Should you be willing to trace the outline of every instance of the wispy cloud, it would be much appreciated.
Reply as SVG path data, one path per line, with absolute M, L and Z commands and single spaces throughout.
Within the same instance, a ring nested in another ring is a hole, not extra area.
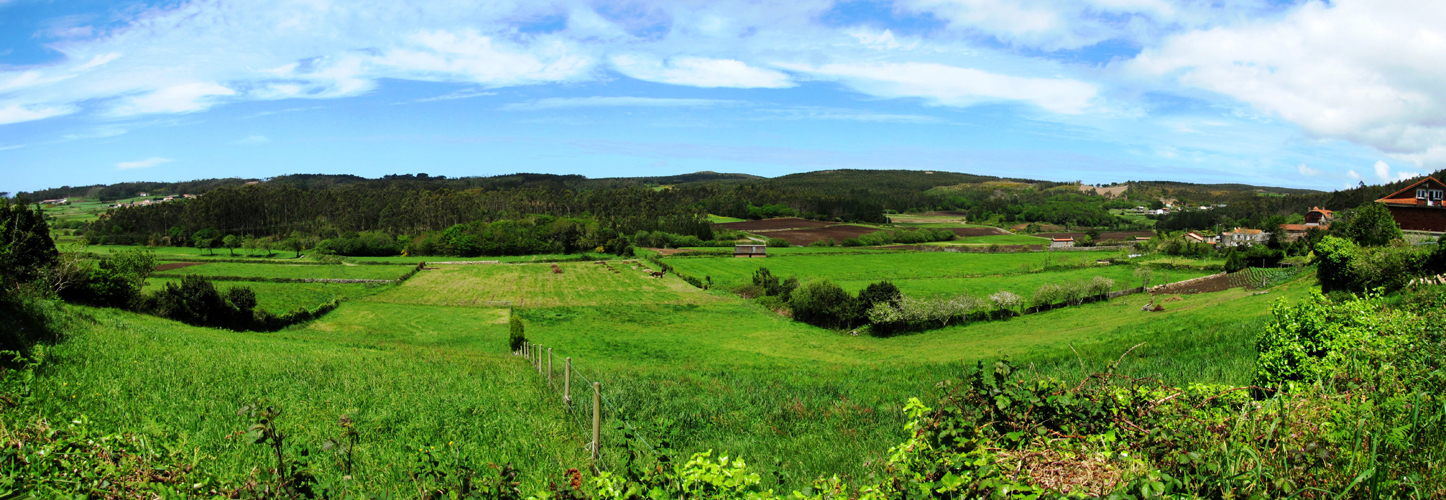
M 472 90 L 460 90 L 455 92 L 444 95 L 426 98 L 415 99 L 410 101 L 395 103 L 393 104 L 418 103 L 463 99 L 487 96 L 493 96 L 498 94 L 495 92 L 488 92 Z
M 174 161 L 172 159 L 157 157 L 153 157 L 142 160 L 127 162 L 121 162 L 116 164 L 117 169 L 122 170 L 149 168 Z
M 236 144 L 247 145 L 263 144 L 271 142 L 269 138 L 263 135 L 252 135 L 236 141 Z
M 26 147 L 23 145 L 7 145 L 5 146 L 0 146 L 0 151 L 18 149 Z
M 661 108 L 680 107 L 708 107 L 746 104 L 747 101 L 711 99 L 667 98 L 633 97 L 621 96 L 617 97 L 596 96 L 576 98 L 549 98 L 509 104 L 498 109 L 510 111 L 524 111 L 575 108 L 608 107 L 657 107 Z
M 1301 175 L 1306 176 L 1319 176 L 1322 172 L 1321 170 L 1308 167 L 1306 164 L 1303 163 L 1298 166 L 1298 171 Z
M 790 107 L 775 109 L 764 109 L 758 111 L 758 119 L 773 120 L 831 120 L 888 123 L 912 123 L 916 124 L 933 123 L 943 123 L 943 120 L 933 116 L 912 114 L 885 113 L 838 108 L 818 107 Z

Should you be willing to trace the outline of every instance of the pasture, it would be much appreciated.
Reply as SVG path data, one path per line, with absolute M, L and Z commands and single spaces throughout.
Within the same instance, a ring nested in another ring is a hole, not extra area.
M 643 270 L 653 265 L 643 261 L 610 261 L 607 265 L 590 262 L 566 262 L 557 264 L 558 273 L 548 264 L 514 265 L 510 264 L 437 265 L 438 269 L 425 271 L 411 278 L 405 286 L 371 300 L 399 304 L 418 304 L 468 306 L 507 301 L 518 307 L 588 306 L 642 304 L 700 304 L 718 301 L 716 296 L 698 293 L 697 289 L 672 276 L 660 279 L 648 276 Z
M 216 287 L 222 290 L 235 286 L 244 286 L 254 290 L 258 300 L 257 308 L 279 314 L 300 308 L 313 308 L 334 299 L 355 300 L 388 290 L 393 285 L 369 283 L 285 283 L 263 282 L 215 282 Z M 148 279 L 144 290 L 148 293 L 153 293 L 163 287 L 168 282 L 176 282 L 180 280 L 166 276 L 155 276 Z
M 682 272 L 700 278 L 711 276 L 715 284 L 729 287 L 749 283 L 752 275 L 759 267 L 767 267 L 776 277 L 798 276 L 801 280 L 827 278 L 836 282 L 894 280 L 954 277 L 958 278 L 1035 272 L 1052 267 L 1092 267 L 1096 260 L 1119 257 L 1120 253 L 1112 251 L 1038 252 L 989 254 L 981 253 L 931 252 L 905 252 L 890 254 L 810 255 L 761 258 L 699 258 L 675 257 L 665 260 Z
M 410 497 L 422 481 L 415 465 L 429 455 L 451 466 L 489 472 L 488 463 L 512 463 L 520 468 L 525 491 L 535 491 L 568 467 L 586 468 L 585 434 L 538 373 L 506 351 L 508 313 L 524 320 L 528 339 L 553 349 L 556 364 L 571 356 L 579 371 L 603 384 L 603 395 L 616 406 L 605 411 L 604 458 L 620 459 L 618 421 L 628 420 L 651 442 L 669 441 L 679 456 L 707 450 L 744 458 L 784 488 L 801 488 L 822 474 L 856 482 L 878 471 L 890 448 L 904 439 L 902 407 L 909 397 L 932 398 L 938 381 L 962 374 L 966 365 L 1007 355 L 1038 372 L 1078 378 L 1081 364 L 1095 371 L 1140 342 L 1116 373 L 1182 383 L 1246 383 L 1254 367 L 1254 338 L 1275 299 L 1296 300 L 1311 288 L 1304 277 L 1260 295 L 1239 288 L 1164 302 L 1165 312 L 1142 312 L 1143 294 L 998 321 L 954 324 L 916 334 L 884 338 L 825 330 L 799 323 L 725 291 L 765 266 L 781 277 L 828 278 L 852 291 L 886 278 L 910 294 L 985 294 L 1005 288 L 1025 296 L 1041 283 L 1111 277 L 1119 288 L 1135 286 L 1132 265 L 1095 266 L 1095 260 L 1120 256 L 1115 252 L 1005 253 L 891 252 L 874 249 L 810 248 L 771 258 L 667 257 L 664 261 L 695 277 L 711 276 L 718 287 L 705 292 L 670 274 L 658 279 L 644 273 L 647 261 L 570 262 L 546 263 L 436 265 L 395 286 L 247 282 L 266 308 L 344 295 L 350 300 L 317 321 L 266 334 L 202 329 L 124 312 L 81 309 L 97 319 L 55 348 L 34 387 L 55 396 L 23 410 L 27 417 L 70 418 L 88 414 L 97 428 L 135 430 L 198 461 L 197 469 L 239 483 L 265 462 L 265 448 L 239 443 L 233 434 L 249 425 L 234 409 L 256 401 L 280 405 L 294 441 L 314 447 L 336 433 L 336 419 L 348 414 L 362 432 L 355 477 L 368 491 Z M 268 277 L 399 276 L 406 266 L 296 265 L 215 262 L 161 273 L 155 283 L 200 270 L 217 275 Z M 317 452 L 312 462 L 322 478 L 340 478 L 339 461 Z M 1155 271 L 1155 283 L 1208 274 L 1204 271 Z

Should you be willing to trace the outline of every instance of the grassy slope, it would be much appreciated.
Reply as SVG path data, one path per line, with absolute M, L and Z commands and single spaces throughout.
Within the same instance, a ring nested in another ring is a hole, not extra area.
M 34 416 L 69 420 L 86 414 L 98 428 L 138 430 L 156 439 L 156 447 L 194 459 L 202 471 L 233 481 L 242 481 L 252 468 L 269 464 L 261 446 L 239 443 L 238 433 L 250 424 L 234 414 L 239 406 L 257 401 L 280 406 L 284 412 L 280 422 L 295 444 L 305 443 L 313 452 L 313 464 L 324 478 L 335 480 L 341 476 L 337 460 L 319 452 L 322 440 L 337 435 L 336 419 L 347 414 L 358 422 L 362 439 L 356 450 L 357 477 L 369 490 L 407 497 L 415 493 L 409 473 L 422 448 L 484 471 L 488 463 L 514 462 L 525 466 L 524 478 L 531 487 L 540 487 L 542 476 L 586 459 L 576 431 L 567 427 L 559 407 L 541 394 L 525 365 L 511 356 L 489 352 L 418 345 L 371 347 L 330 338 L 322 322 L 312 326 L 318 335 L 238 333 L 190 327 L 155 318 L 106 310 L 87 310 L 97 322 L 70 334 L 70 339 L 51 350 L 50 360 L 33 383 L 35 404 L 8 411 L 16 418 Z M 426 330 L 433 338 L 502 339 L 506 326 L 454 314 L 436 316 Z M 350 303 L 337 312 L 345 320 Z
M 222 290 L 234 286 L 243 286 L 251 288 L 257 295 L 258 307 L 278 314 L 299 308 L 312 308 L 336 298 L 347 300 L 353 300 L 372 295 L 389 289 L 392 285 L 384 284 L 358 283 L 282 283 L 260 282 L 215 282 L 216 286 Z M 166 277 L 153 277 L 147 280 L 146 292 L 153 293 L 162 288 L 165 283 L 180 280 Z
M 1141 296 L 996 322 L 967 324 L 889 339 L 840 334 L 795 323 L 728 294 L 696 290 L 672 276 L 657 281 L 615 261 L 617 275 L 588 263 L 564 263 L 561 275 L 545 264 L 449 266 L 423 273 L 383 293 L 347 303 L 320 321 L 276 334 L 234 333 L 186 327 L 158 319 L 95 310 L 100 322 L 60 346 L 39 384 L 56 395 L 34 413 L 64 417 L 85 413 L 109 428 L 148 429 L 196 450 L 221 475 L 235 478 L 259 463 L 260 449 L 234 444 L 224 434 L 245 428 L 233 407 L 261 397 L 284 405 L 301 441 L 319 442 L 342 412 L 358 418 L 363 427 L 362 478 L 379 491 L 404 492 L 414 447 L 464 447 L 469 465 L 512 460 L 522 466 L 530 485 L 564 466 L 584 465 L 579 432 L 534 375 L 506 355 L 504 309 L 471 306 L 470 300 L 497 291 L 530 305 L 516 310 L 528 323 L 528 337 L 573 358 L 581 370 L 604 384 L 604 393 L 654 441 L 665 437 L 684 453 L 711 449 L 741 455 L 797 487 L 824 473 L 863 478 L 903 436 L 899 409 L 909 396 L 930 397 L 936 381 L 961 373 L 961 364 L 1008 354 L 1042 371 L 1072 375 L 1081 363 L 1098 369 L 1138 342 L 1149 342 L 1126 358 L 1120 373 L 1161 377 L 1172 382 L 1245 383 L 1253 367 L 1253 336 L 1273 299 L 1299 296 L 1309 287 L 1293 284 L 1261 297 L 1242 290 L 1184 297 L 1161 313 L 1140 312 Z M 783 266 L 841 276 L 894 277 L 1002 272 L 1095 256 L 1076 254 L 898 254 L 766 259 L 670 259 L 674 264 L 707 263 L 744 277 L 755 265 Z M 617 442 L 618 433 L 606 425 L 604 442 Z M 334 474 L 334 464 L 318 458 L 315 463 Z M 1012 277 L 1037 279 L 1066 272 Z

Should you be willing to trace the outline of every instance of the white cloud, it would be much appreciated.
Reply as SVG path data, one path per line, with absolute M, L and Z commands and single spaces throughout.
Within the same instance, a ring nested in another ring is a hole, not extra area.
M 1323 171 L 1309 167 L 1303 163 L 1298 166 L 1298 171 L 1300 175 L 1307 176 L 1316 176 L 1320 175 Z
M 126 116 L 153 113 L 184 113 L 204 110 L 217 102 L 214 98 L 235 95 L 235 90 L 213 83 L 201 82 L 178 85 L 162 88 L 143 95 L 124 98 L 108 112 L 113 116 Z
M 263 135 L 252 135 L 236 141 L 236 144 L 248 145 L 263 144 L 271 142 L 269 138 Z
M 636 79 L 670 84 L 700 87 L 761 88 L 786 88 L 794 85 L 786 74 L 778 71 L 753 67 L 734 59 L 713 59 L 697 57 L 677 57 L 665 61 L 641 55 L 623 55 L 612 58 L 613 67 L 623 74 Z
M 1159 46 L 1145 49 L 1137 59 L 1122 66 L 1128 71 L 1172 77 L 1182 84 L 1223 94 L 1300 125 L 1313 135 L 1355 141 L 1419 166 L 1446 167 L 1446 86 L 1440 85 L 1446 74 L 1446 10 L 1446 3 L 1397 0 L 1339 0 L 1331 2 L 1304 2 L 1282 17 L 1183 33 L 1168 38 Z
M 1348 170 L 1346 174 L 1350 178 L 1359 180 L 1361 177 L 1359 173 L 1358 173 L 1354 170 Z
M 0 151 L 10 150 L 23 148 L 26 146 L 22 145 L 7 145 L 5 146 L 0 146 Z
M 513 111 L 523 111 L 574 108 L 607 107 L 708 107 L 741 104 L 745 102 L 732 100 L 672 98 L 627 97 L 629 96 L 614 97 L 597 96 L 577 98 L 549 98 L 505 105 L 499 109 Z
M 1378 178 L 1383 182 L 1392 182 L 1409 179 L 1421 176 L 1422 174 L 1415 172 L 1398 171 L 1393 175 L 1391 172 L 1391 168 L 1385 161 L 1378 161 L 1374 164 L 1373 168 Z
M 1094 85 L 1076 80 L 1011 76 L 974 69 L 930 63 L 889 63 L 855 64 L 834 63 L 815 67 L 802 65 L 785 67 L 820 79 L 840 81 L 861 92 L 883 97 L 919 97 L 941 105 L 954 106 L 968 106 L 989 101 L 1025 101 L 1056 113 L 1077 114 L 1086 110 L 1098 92 Z
M 121 162 L 116 164 L 117 169 L 122 170 L 145 168 L 149 168 L 174 161 L 172 159 L 157 157 L 153 157 L 142 160 L 129 162 Z
M 78 111 L 77 107 L 61 105 L 57 106 L 33 105 L 26 105 L 15 103 L 0 103 L 0 125 L 14 123 L 37 120 L 69 114 Z
M 433 97 L 416 99 L 410 102 L 418 103 L 450 100 L 465 99 L 478 97 L 498 95 L 496 92 L 484 92 L 468 89 L 470 90 L 461 90 L 447 94 Z

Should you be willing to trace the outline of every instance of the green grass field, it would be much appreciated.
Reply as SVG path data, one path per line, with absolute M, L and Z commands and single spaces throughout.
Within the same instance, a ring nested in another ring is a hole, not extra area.
M 903 279 L 891 281 L 903 292 L 910 295 L 939 296 L 969 295 L 980 297 L 1002 290 L 1010 291 L 1028 299 L 1040 286 L 1049 283 L 1061 284 L 1070 282 L 1087 281 L 1098 275 L 1114 280 L 1114 291 L 1141 286 L 1140 280 L 1134 276 L 1134 266 L 1114 265 L 1046 272 L 1001 276 L 989 276 L 966 278 L 948 277 Z M 1214 274 L 1209 271 L 1157 269 L 1152 271 L 1151 285 L 1163 284 Z M 845 290 L 855 293 L 880 279 L 836 281 Z
M 155 276 L 180 276 L 194 274 L 204 276 L 230 276 L 263 278 L 326 279 L 370 279 L 389 280 L 398 278 L 409 270 L 401 266 L 355 265 L 290 265 L 279 263 L 251 263 L 217 262 L 192 266 L 155 273 Z
M 980 276 L 1032 272 L 1047 266 L 1093 265 L 1096 260 L 1119 256 L 1117 252 L 1042 252 L 987 254 L 943 252 L 903 252 L 899 253 L 836 256 L 824 255 L 803 255 L 778 258 L 673 258 L 666 261 L 684 273 L 697 277 L 711 276 L 715 283 L 724 286 L 734 286 L 748 282 L 756 269 L 766 266 L 776 276 L 796 276 L 803 280 L 827 277 L 834 282 Z
M 509 301 L 518 307 L 586 306 L 638 304 L 699 304 L 718 301 L 718 297 L 697 293 L 697 289 L 672 276 L 662 279 L 648 277 L 642 269 L 653 266 L 645 261 L 610 261 L 616 273 L 599 264 L 568 262 L 557 264 L 563 273 L 554 273 L 549 264 L 516 264 L 438 265 L 439 269 L 422 271 L 408 281 L 415 283 L 370 300 L 402 304 L 456 305 L 461 306 L 486 305 L 490 302 Z
M 365 283 L 283 283 L 261 282 L 214 282 L 219 289 L 235 286 L 244 286 L 250 288 L 257 294 L 258 308 L 279 314 L 299 308 L 313 308 L 334 299 L 353 300 L 367 297 L 387 290 L 393 285 Z M 160 289 L 168 282 L 175 282 L 180 280 L 167 277 L 153 277 L 148 279 L 145 289 L 146 293 L 153 293 Z
M 63 422 L 85 418 L 93 429 L 123 429 L 137 433 L 157 452 L 235 485 L 247 481 L 255 468 L 275 464 L 264 447 L 241 442 L 240 436 L 252 422 L 235 414 L 241 406 L 258 402 L 282 408 L 279 425 L 287 434 L 293 457 L 301 449 L 312 450 L 312 467 L 323 480 L 338 481 L 341 476 L 340 460 L 321 449 L 322 442 L 339 434 L 336 423 L 343 414 L 355 419 L 361 436 L 355 451 L 355 478 L 365 490 L 399 498 L 416 495 L 415 467 L 426 452 L 446 463 L 488 472 L 488 463 L 523 465 L 522 479 L 532 491 L 566 467 L 587 462 L 582 440 L 553 398 L 546 396 L 522 361 L 491 350 L 429 347 L 415 341 L 399 347 L 373 346 L 371 331 L 313 330 L 277 335 L 195 328 L 160 319 L 112 310 L 82 309 L 96 321 L 79 326 L 64 343 L 54 347 L 29 388 L 38 396 L 25 406 L 7 409 L 7 417 L 23 420 L 47 418 Z M 504 339 L 505 326 L 454 313 L 427 316 L 433 336 Z
M 742 222 L 746 220 L 738 218 L 721 216 L 711 214 L 707 214 L 707 218 L 710 223 L 716 224 L 725 223 Z
M 926 243 L 929 245 L 941 246 L 962 245 L 991 245 L 995 244 L 1002 245 L 1049 245 L 1050 239 L 1027 235 L 990 235 L 986 236 L 979 236 L 961 237 L 956 240 Z
M 535 371 L 506 352 L 508 310 L 525 320 L 528 338 L 552 349 L 558 363 L 570 356 L 580 371 L 600 383 L 611 404 L 604 427 L 605 456 L 617 460 L 620 435 L 613 425 L 626 418 L 652 443 L 667 439 L 681 455 L 707 450 L 743 457 L 785 488 L 801 488 L 822 474 L 860 481 L 877 471 L 889 448 L 905 439 L 901 408 L 910 396 L 931 400 L 939 380 L 961 375 L 968 364 L 1007 355 L 1034 371 L 1078 378 L 1081 364 L 1096 371 L 1140 342 L 1116 373 L 1182 383 L 1247 383 L 1253 370 L 1254 339 L 1274 300 L 1302 298 L 1314 281 L 1309 275 L 1264 294 L 1235 289 L 1164 303 L 1165 312 L 1141 312 L 1142 294 L 1000 321 L 967 323 L 888 339 L 830 331 L 795 322 L 720 289 L 701 291 L 670 275 L 657 280 L 621 261 L 611 261 L 618 274 L 592 263 L 561 263 L 556 274 L 549 264 L 443 265 L 346 303 L 318 321 L 267 334 L 200 329 L 122 312 L 82 309 L 97 319 L 52 350 L 32 387 L 46 397 L 12 415 L 64 419 L 87 415 L 99 428 L 136 430 L 197 461 L 200 469 L 237 482 L 266 464 L 262 448 L 238 443 L 233 434 L 247 427 L 234 408 L 258 400 L 281 405 L 295 442 L 316 444 L 334 434 L 340 414 L 353 416 L 362 430 L 357 477 L 369 491 L 404 497 L 416 492 L 415 464 L 421 452 L 433 450 L 477 471 L 492 463 L 512 462 L 521 467 L 526 491 L 535 491 L 568 467 L 585 468 L 584 433 Z M 711 275 L 716 283 L 742 282 L 760 265 L 781 276 L 828 277 L 850 288 L 887 277 L 911 293 L 976 293 L 1102 275 L 1132 280 L 1132 265 L 1067 268 L 1116 253 L 982 254 L 896 252 L 836 255 L 802 255 L 768 259 L 670 258 L 666 261 L 694 276 Z M 220 266 L 233 272 L 276 275 L 302 269 L 401 270 L 393 266 L 295 266 L 213 263 L 178 271 Z M 333 479 L 341 475 L 335 459 L 319 453 L 312 460 L 320 475 Z M 1156 281 L 1201 274 L 1194 271 L 1156 271 Z M 279 294 L 303 295 L 290 284 L 268 284 Z M 512 300 L 512 309 L 487 303 Z

